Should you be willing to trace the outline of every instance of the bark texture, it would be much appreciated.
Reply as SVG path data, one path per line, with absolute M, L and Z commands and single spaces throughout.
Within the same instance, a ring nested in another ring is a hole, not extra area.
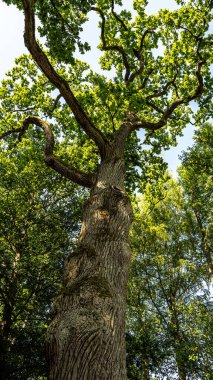
M 132 219 L 132 210 L 129 198 L 124 191 L 124 161 L 119 158 L 113 158 L 104 161 L 100 166 L 95 185 L 91 190 L 90 197 L 85 206 L 82 227 L 76 251 L 66 260 L 64 275 L 64 287 L 57 299 L 54 306 L 55 316 L 48 329 L 47 344 L 50 371 L 48 379 L 55 380 L 126 380 L 125 320 L 126 295 L 127 289 L 128 273 L 130 261 L 130 249 L 128 239 L 128 234 Z

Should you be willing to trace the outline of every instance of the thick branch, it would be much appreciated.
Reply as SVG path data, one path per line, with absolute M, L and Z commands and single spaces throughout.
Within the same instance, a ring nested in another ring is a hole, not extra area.
M 16 129 L 12 129 L 0 135 L 0 139 L 1 139 L 14 133 L 19 133 L 19 142 L 22 136 L 26 132 L 30 125 L 34 124 L 40 128 L 44 131 L 45 139 L 44 155 L 45 163 L 63 176 L 80 185 L 86 187 L 92 187 L 94 183 L 94 179 L 93 175 L 85 173 L 70 166 L 62 161 L 53 154 L 54 144 L 54 137 L 51 128 L 47 122 L 37 117 L 32 116 L 28 116 L 23 122 L 22 127 Z
M 125 146 L 126 140 L 129 135 L 133 129 L 132 129 L 134 125 L 138 120 L 138 117 L 133 114 L 129 113 L 123 122 L 118 130 L 115 135 L 115 144 L 118 150 L 122 153 L 123 153 Z
M 159 129 L 166 125 L 167 122 L 170 117 L 174 111 L 177 107 L 183 104 L 187 104 L 191 101 L 197 98 L 202 94 L 203 90 L 203 78 L 201 72 L 202 67 L 206 61 L 202 60 L 198 64 L 196 72 L 196 76 L 198 81 L 198 84 L 193 94 L 188 96 L 185 98 L 177 99 L 170 104 L 170 105 L 167 109 L 163 114 L 161 118 L 158 122 L 153 123 L 145 120 L 140 120 L 139 118 L 133 123 L 132 124 L 132 131 L 135 130 L 142 128 L 147 129 L 154 131 Z
M 24 36 L 25 44 L 28 49 L 32 55 L 33 58 L 48 79 L 60 92 L 72 111 L 77 121 L 81 126 L 86 133 L 96 144 L 99 148 L 102 158 L 104 157 L 105 153 L 105 149 L 107 144 L 107 140 L 101 131 L 96 128 L 88 116 L 81 107 L 78 102 L 65 79 L 64 79 L 59 75 L 57 73 L 51 64 L 47 57 L 38 44 L 35 37 L 35 21 L 33 8 L 32 4 L 30 0 L 22 0 L 25 16 L 25 31 Z
M 134 72 L 133 71 L 129 77 L 128 82 L 128 83 L 133 82 L 135 78 L 143 73 L 144 67 L 144 61 L 142 57 L 142 55 L 140 61 L 140 65 L 139 69 Z
M 133 52 L 137 59 L 138 59 L 140 64 L 139 69 L 132 73 L 131 74 L 128 80 L 128 84 L 130 82 L 133 82 L 135 78 L 143 73 L 144 67 L 145 66 L 144 63 L 145 62 L 144 57 L 142 53 L 144 46 L 145 38 L 148 34 L 153 32 L 153 30 L 146 30 L 143 34 L 141 38 L 140 47 L 138 50 L 134 49 L 133 48 Z
M 101 26 L 101 35 L 102 45 L 102 49 L 106 51 L 116 51 L 120 53 L 122 57 L 123 63 L 126 70 L 125 77 L 125 81 L 128 81 L 130 74 L 130 68 L 127 57 L 126 53 L 123 47 L 119 45 L 107 45 L 107 43 L 105 37 L 105 26 L 106 22 L 104 13 L 103 12 L 100 8 L 95 7 L 91 7 L 91 10 L 98 12 L 100 16 L 102 21 Z

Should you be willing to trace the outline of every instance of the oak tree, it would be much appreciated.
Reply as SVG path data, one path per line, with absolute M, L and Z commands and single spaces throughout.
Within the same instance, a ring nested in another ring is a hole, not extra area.
M 65 261 L 63 289 L 54 304 L 54 317 L 48 329 L 47 346 L 50 379 L 102 379 L 126 380 L 125 347 L 125 317 L 127 282 L 131 255 L 128 236 L 133 217 L 131 202 L 125 190 L 125 175 L 135 173 L 133 166 L 145 169 L 148 159 L 154 156 L 153 171 L 162 147 L 169 149 L 192 116 L 191 102 L 204 95 L 207 105 L 198 116 L 205 118 L 208 105 L 211 84 L 210 65 L 212 61 L 211 46 L 212 40 L 209 31 L 209 24 L 212 18 L 212 0 L 177 0 L 178 9 L 174 11 L 160 10 L 158 14 L 146 15 L 147 0 L 134 0 L 130 11 L 122 8 L 122 0 L 62 1 L 58 3 L 54 0 L 3 0 L 8 4 L 14 4 L 24 13 L 25 23 L 24 40 L 35 64 L 42 72 L 39 77 L 41 86 L 37 87 L 32 75 L 28 80 L 25 72 L 15 78 L 16 85 L 12 81 L 2 86 L 3 103 L 13 98 L 14 109 L 8 109 L 9 116 L 1 119 L 1 137 L 10 142 L 12 134 L 19 133 L 19 139 L 30 132 L 29 127 L 34 126 L 43 132 L 45 141 L 44 150 L 44 162 L 67 179 L 91 190 L 84 208 L 82 226 L 77 246 Z M 91 71 L 88 65 L 75 59 L 74 53 L 77 47 L 82 53 L 89 48 L 88 43 L 81 41 L 79 34 L 86 19 L 93 11 L 99 15 L 100 42 L 99 49 L 103 52 L 100 63 L 104 70 L 114 68 L 115 76 L 111 79 Z M 87 158 L 81 153 L 81 160 L 76 159 L 76 151 L 82 151 L 88 146 Z M 46 51 L 37 39 L 36 32 L 45 39 Z M 136 132 L 143 130 L 143 141 L 139 142 Z M 140 144 L 151 145 L 151 149 L 141 151 Z M 139 187 L 141 170 L 138 170 L 138 185 Z M 67 142 L 68 150 L 64 149 L 63 140 Z M 40 89 L 33 94 L 34 87 Z M 38 17 L 40 27 L 36 27 Z

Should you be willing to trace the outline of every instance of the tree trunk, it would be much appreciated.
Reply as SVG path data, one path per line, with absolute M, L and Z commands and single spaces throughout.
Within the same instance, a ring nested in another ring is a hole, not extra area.
M 178 379 L 181 380 L 186 380 L 187 376 L 187 364 L 189 363 L 189 359 L 184 349 L 185 345 L 182 335 L 180 331 L 180 327 L 178 319 L 176 313 L 177 312 L 173 309 L 174 314 L 173 314 L 172 318 L 173 326 L 173 337 L 175 341 L 174 345 L 175 351 L 175 357 L 178 373 Z
M 83 214 L 83 222 L 77 248 L 68 258 L 65 263 L 64 280 L 64 286 L 63 290 L 56 300 L 54 306 L 55 316 L 49 327 L 47 337 L 47 349 L 49 364 L 49 380 L 126 380 L 125 317 L 127 285 L 130 260 L 130 251 L 128 235 L 132 219 L 132 210 L 129 198 L 124 191 L 124 160 L 115 158 L 106 160 L 100 165 L 96 183 L 85 206 Z
M 213 285 L 213 266 L 212 251 L 210 246 L 208 243 L 207 230 L 204 226 L 204 223 L 202 222 L 202 218 L 197 207 L 193 207 L 193 208 L 197 222 L 200 232 L 201 240 L 201 244 L 203 253 L 206 259 L 206 261 L 208 268 L 210 283 L 211 284 Z
M 146 348 L 144 347 L 143 346 L 142 359 L 142 374 L 143 372 L 142 379 L 145 380 L 151 380 L 149 370 L 149 360 L 148 356 L 146 352 Z
M 176 359 L 178 371 L 178 376 L 179 380 L 186 380 L 186 375 L 187 377 L 186 373 L 185 366 L 181 361 L 179 362 L 177 358 L 177 354 L 176 356 Z

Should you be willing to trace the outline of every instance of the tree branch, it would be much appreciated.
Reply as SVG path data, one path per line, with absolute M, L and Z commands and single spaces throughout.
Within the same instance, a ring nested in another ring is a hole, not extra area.
M 117 14 L 114 10 L 114 0 L 111 0 L 111 11 L 116 20 L 119 22 L 125 31 L 128 31 L 128 27 L 126 26 L 124 22 Z
M 78 184 L 82 186 L 91 188 L 94 183 L 94 175 L 88 174 L 74 168 L 65 163 L 53 154 L 54 144 L 54 137 L 50 125 L 45 121 L 37 117 L 32 116 L 28 116 L 23 122 L 22 127 L 16 129 L 12 129 L 0 135 L 0 139 L 1 139 L 14 133 L 19 133 L 19 137 L 18 140 L 21 141 L 22 135 L 26 132 L 30 125 L 34 124 L 40 128 L 44 131 L 45 138 L 44 157 L 45 163 L 63 176 Z
M 52 108 L 48 110 L 48 111 L 50 115 L 53 114 L 53 113 L 57 107 L 60 99 L 61 99 L 62 95 L 60 94 L 59 93 L 54 101 Z
M 33 5 L 30 0 L 21 0 L 24 8 L 25 20 L 25 29 L 24 36 L 25 44 L 32 56 L 36 63 L 51 83 L 58 89 L 72 111 L 77 121 L 89 137 L 95 142 L 98 147 L 100 151 L 101 157 L 104 158 L 106 146 L 108 142 L 106 138 L 101 131 L 96 128 L 88 116 L 81 107 L 74 95 L 65 79 L 60 76 L 55 70 L 47 57 L 38 44 L 35 37 L 35 19 L 34 14 Z
M 159 316 L 160 316 L 167 327 L 168 323 L 165 317 L 160 308 L 157 304 L 154 299 L 152 290 L 150 289 L 152 289 L 149 279 L 150 274 L 149 274 L 145 264 L 144 268 L 146 275 L 146 281 L 148 293 L 151 301 L 153 305 L 157 311 Z
M 101 31 L 102 49 L 106 51 L 117 51 L 121 54 L 124 66 L 126 70 L 125 77 L 125 81 L 127 84 L 134 81 L 134 79 L 142 73 L 144 69 L 144 58 L 142 54 L 142 52 L 146 35 L 153 32 L 153 30 L 146 30 L 142 36 L 139 49 L 138 50 L 134 49 L 133 48 L 133 52 L 136 57 L 139 61 L 140 65 L 139 69 L 134 72 L 131 73 L 131 71 L 126 52 L 125 51 L 123 47 L 124 46 L 116 45 L 107 45 L 105 35 L 105 26 L 106 22 L 104 13 L 101 9 L 96 7 L 92 7 L 91 9 L 99 13 L 100 16 L 102 20 L 101 29 Z M 117 14 L 114 10 L 114 0 L 111 0 L 111 11 L 113 15 L 116 19 L 121 25 L 125 31 L 129 31 L 127 27 L 123 21 Z
M 131 74 L 128 80 L 128 83 L 133 81 L 136 77 L 143 73 L 144 67 L 144 57 L 142 53 L 144 45 L 145 38 L 147 35 L 148 34 L 153 32 L 153 30 L 146 30 L 143 34 L 141 38 L 140 47 L 138 50 L 134 49 L 133 48 L 133 52 L 136 57 L 139 61 L 140 62 L 140 66 L 139 69 L 132 73 Z
M 69 22 L 68 24 L 65 19 L 62 15 L 60 11 L 58 9 L 56 5 L 54 0 L 50 0 L 50 2 L 52 6 L 61 20 L 62 21 L 64 30 L 65 30 L 65 26 L 66 26 L 68 30 L 72 33 L 75 31 L 73 29 L 70 24 L 69 26 Z
M 157 105 L 152 102 L 148 101 L 146 101 L 146 104 L 150 107 L 152 108 L 159 113 L 164 114 L 163 110 L 158 107 Z
M 125 76 L 125 78 L 124 78 L 126 82 L 128 81 L 130 74 L 130 65 L 129 65 L 126 53 L 123 47 L 119 45 L 107 45 L 105 37 L 105 26 L 106 22 L 104 13 L 103 12 L 100 8 L 95 7 L 91 7 L 91 10 L 96 11 L 100 16 L 102 21 L 101 24 L 101 35 L 102 45 L 102 49 L 106 51 L 117 51 L 121 54 L 123 62 L 126 71 Z
M 138 89 L 140 90 L 144 89 L 146 86 L 149 79 L 151 75 L 154 71 L 154 70 L 152 67 L 148 72 L 144 79 L 143 80 L 141 87 Z
M 163 89 L 158 92 L 148 96 L 147 97 L 146 99 L 150 99 L 162 96 L 166 94 L 168 89 L 171 85 L 175 85 L 175 81 L 177 76 L 177 73 L 172 80 L 168 82 L 167 83 L 163 88 Z
M 183 104 L 187 104 L 191 101 L 197 98 L 202 94 L 203 90 L 203 78 L 201 72 L 202 67 L 205 63 L 205 61 L 201 60 L 198 64 L 197 66 L 196 75 L 198 82 L 198 84 L 193 94 L 188 96 L 185 98 L 177 99 L 170 104 L 170 105 L 164 113 L 159 121 L 154 123 L 146 121 L 136 117 L 136 121 L 132 123 L 132 131 L 142 128 L 147 129 L 154 131 L 159 129 L 166 125 L 167 122 L 170 117 L 175 109 L 179 106 Z M 199 55 L 200 57 L 200 52 Z

